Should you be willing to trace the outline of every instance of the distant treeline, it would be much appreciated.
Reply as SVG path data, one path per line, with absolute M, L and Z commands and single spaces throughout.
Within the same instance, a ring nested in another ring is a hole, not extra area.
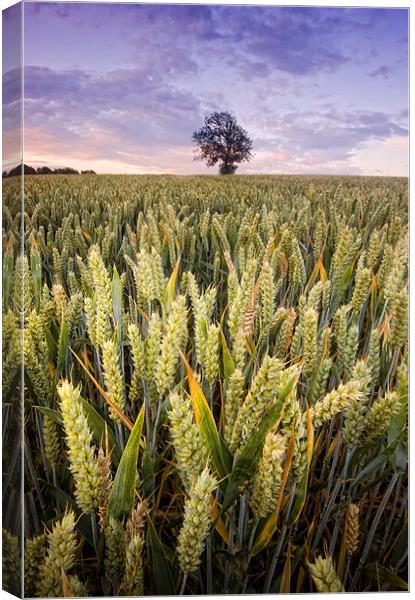
M 39 167 L 37 169 L 31 166 L 24 164 L 23 167 L 23 171 L 24 175 L 68 175 L 91 174 L 97 174 L 92 170 L 87 170 L 79 171 L 75 169 L 68 167 L 52 169 L 46 166 Z M 10 172 L 4 171 L 2 174 L 3 177 L 8 177 L 17 176 L 21 175 L 22 171 L 22 166 L 18 165 L 9 171 Z

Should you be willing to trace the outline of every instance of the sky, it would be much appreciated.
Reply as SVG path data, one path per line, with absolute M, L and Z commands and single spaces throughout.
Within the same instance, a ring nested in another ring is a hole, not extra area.
M 115 173 L 216 173 L 195 159 L 191 132 L 203 125 L 204 116 L 215 110 L 231 112 L 253 140 L 254 159 L 239 166 L 238 173 L 262 173 L 396 175 L 408 175 L 408 14 L 407 9 L 302 7 L 64 3 L 24 3 L 25 163 L 35 165 L 63 166 Z M 11 57 L 3 62 L 3 87 L 5 114 L 16 115 L 18 99 L 17 66 Z M 12 115 L 4 136 L 14 133 Z

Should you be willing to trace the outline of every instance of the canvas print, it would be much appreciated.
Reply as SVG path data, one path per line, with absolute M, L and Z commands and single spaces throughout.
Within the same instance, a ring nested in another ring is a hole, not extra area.
M 3 323 L 3 588 L 19 597 L 67 597 L 408 591 L 408 8 L 381 8 L 38 2 L 23 2 L 3 10 Z

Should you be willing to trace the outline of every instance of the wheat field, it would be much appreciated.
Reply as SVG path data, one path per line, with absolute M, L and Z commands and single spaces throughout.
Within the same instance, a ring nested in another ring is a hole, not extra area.
M 407 179 L 396 178 L 263 176 L 203 177 L 86 175 L 25 177 L 24 210 L 22 214 L 19 179 L 11 178 L 3 182 L 3 426 L 6 506 L 3 521 L 3 579 L 6 589 L 16 590 L 23 561 L 25 596 L 90 596 L 406 590 L 408 577 L 407 395 L 408 258 Z M 18 463 L 19 397 L 24 392 L 24 562 L 18 547 L 18 491 L 11 473 Z M 24 232 L 24 250 L 20 246 L 20 231 Z

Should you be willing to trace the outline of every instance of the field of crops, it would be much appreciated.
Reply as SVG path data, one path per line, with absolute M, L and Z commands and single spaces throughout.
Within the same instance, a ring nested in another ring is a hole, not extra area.
M 25 178 L 24 257 L 19 254 L 20 190 L 17 177 L 3 182 L 3 439 L 8 446 L 4 453 L 3 581 L 7 589 L 15 590 L 19 579 L 19 449 L 15 443 L 18 432 L 21 352 L 20 323 L 24 324 L 25 459 L 24 464 L 25 596 L 64 596 L 407 590 L 408 569 L 407 412 L 408 235 L 407 179 L 273 176 L 193 177 L 91 176 L 38 176 Z

